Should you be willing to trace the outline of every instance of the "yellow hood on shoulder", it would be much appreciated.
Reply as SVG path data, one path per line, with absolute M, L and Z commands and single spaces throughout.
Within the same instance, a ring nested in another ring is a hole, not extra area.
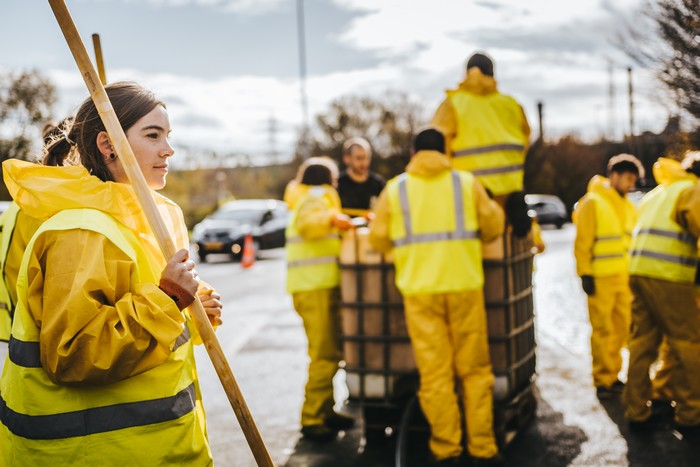
M 653 165 L 653 174 L 655 179 L 658 184 L 663 185 L 669 184 L 682 179 L 696 179 L 695 175 L 686 172 L 682 167 L 680 162 L 669 158 L 660 157 Z
M 444 154 L 437 151 L 427 150 L 425 151 L 420 151 L 414 154 L 406 168 L 406 172 L 422 177 L 433 177 L 447 170 L 452 170 L 451 160 Z
M 487 95 L 497 91 L 497 83 L 493 77 L 485 75 L 477 68 L 473 67 L 468 72 L 466 77 L 459 85 L 459 90 L 461 90 L 480 95 Z
M 88 208 L 104 212 L 136 232 L 150 232 L 150 226 L 133 189 L 128 183 L 104 182 L 92 175 L 82 166 L 50 167 L 13 159 L 3 162 L 3 178 L 10 194 L 24 212 L 37 219 L 47 219 L 62 210 Z M 156 202 L 160 205 L 173 203 L 157 193 L 153 192 Z

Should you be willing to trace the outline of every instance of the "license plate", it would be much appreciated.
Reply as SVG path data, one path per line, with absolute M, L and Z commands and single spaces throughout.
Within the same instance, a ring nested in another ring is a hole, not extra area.
M 213 250 L 222 249 L 223 247 L 223 242 L 207 242 L 204 244 L 206 249 Z

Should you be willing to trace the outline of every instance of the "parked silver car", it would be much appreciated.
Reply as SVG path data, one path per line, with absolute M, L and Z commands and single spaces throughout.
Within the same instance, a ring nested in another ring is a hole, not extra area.
M 539 224 L 554 224 L 559 230 L 568 220 L 568 214 L 565 206 L 562 200 L 556 196 L 552 195 L 538 194 L 529 194 L 525 196 L 525 201 L 529 208 L 536 213 Z

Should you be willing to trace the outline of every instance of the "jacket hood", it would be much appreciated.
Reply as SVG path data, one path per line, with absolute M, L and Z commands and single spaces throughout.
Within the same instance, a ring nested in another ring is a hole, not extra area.
M 434 177 L 447 170 L 451 170 L 452 167 L 450 158 L 444 154 L 437 151 L 431 151 L 420 151 L 414 154 L 406 168 L 406 172 L 415 175 L 423 177 Z
M 483 95 L 491 94 L 497 91 L 497 83 L 493 77 L 485 75 L 477 68 L 473 67 L 467 72 L 467 76 L 459 85 L 459 90 L 466 91 L 474 94 Z
M 587 188 L 587 192 L 592 193 L 605 194 L 608 190 L 612 189 L 609 179 L 601 175 L 594 175 L 589 182 Z
M 129 228 L 137 232 L 151 232 L 149 223 L 132 186 L 124 183 L 104 182 L 92 175 L 82 166 L 49 167 L 15 159 L 3 161 L 3 178 L 10 194 L 23 211 L 34 218 L 45 220 L 62 210 L 86 208 L 94 209 L 104 212 Z M 166 205 L 175 203 L 152 191 L 160 210 Z
M 694 175 L 687 172 L 683 169 L 680 162 L 669 158 L 660 157 L 653 166 L 653 174 L 657 183 L 661 185 L 666 185 L 683 179 L 692 180 L 697 179 Z

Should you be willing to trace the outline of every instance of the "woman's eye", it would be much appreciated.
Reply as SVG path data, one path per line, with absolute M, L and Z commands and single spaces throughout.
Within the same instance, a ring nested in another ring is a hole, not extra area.
M 156 133 L 151 133 L 146 135 L 148 139 L 149 138 L 152 139 L 156 139 L 158 138 L 158 134 Z

